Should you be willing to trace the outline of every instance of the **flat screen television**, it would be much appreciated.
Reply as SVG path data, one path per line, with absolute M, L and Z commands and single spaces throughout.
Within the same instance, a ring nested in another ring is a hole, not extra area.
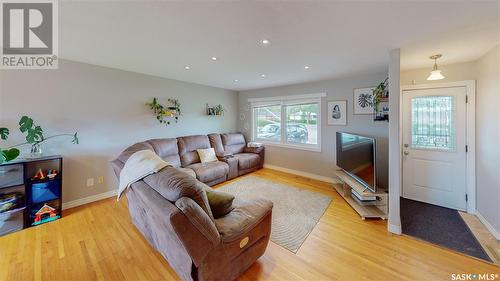
M 374 192 L 376 191 L 376 142 L 374 138 L 372 138 L 355 134 L 342 132 L 336 132 L 336 165 L 368 189 Z

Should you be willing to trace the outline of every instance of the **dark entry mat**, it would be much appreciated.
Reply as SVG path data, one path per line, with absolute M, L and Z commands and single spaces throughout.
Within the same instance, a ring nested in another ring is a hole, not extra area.
M 464 221 L 456 210 L 433 205 L 408 199 L 401 198 L 401 215 L 402 233 L 416 237 L 431 243 L 435 244 L 475 257 L 491 262 L 491 260 Z

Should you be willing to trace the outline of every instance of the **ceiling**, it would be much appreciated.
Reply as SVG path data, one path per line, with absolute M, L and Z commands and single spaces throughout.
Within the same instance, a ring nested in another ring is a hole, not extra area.
M 389 50 L 403 46 L 402 68 L 407 69 L 433 65 L 427 57 L 437 52 L 445 54 L 441 63 L 453 63 L 477 58 L 500 41 L 500 2 L 458 1 L 385 1 L 233 1 L 70 1 L 60 0 L 59 5 L 59 52 L 61 58 L 158 76 L 234 90 L 243 90 L 298 83 L 387 70 Z M 267 38 L 271 43 L 266 46 L 259 42 Z M 216 61 L 210 60 L 213 56 L 217 57 Z

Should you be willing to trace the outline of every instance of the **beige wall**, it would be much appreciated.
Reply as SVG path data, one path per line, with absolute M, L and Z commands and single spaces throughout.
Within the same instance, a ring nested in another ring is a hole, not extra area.
M 476 196 L 476 210 L 495 228 L 497 233 L 500 233 L 500 171 L 498 164 L 500 161 L 500 110 L 497 109 L 500 102 L 500 45 L 498 45 L 476 61 L 465 63 L 442 66 L 439 67 L 446 78 L 442 80 L 434 81 L 427 81 L 426 79 L 431 69 L 431 64 L 429 68 L 405 71 L 401 72 L 401 81 L 402 85 L 410 85 L 414 79 L 417 84 L 442 83 L 449 82 L 471 80 L 477 80 L 476 101 Z
M 499 45 L 482 57 L 477 63 L 477 90 L 476 131 L 476 156 L 477 210 L 500 234 L 500 124 L 500 45 Z
M 126 147 L 136 142 L 152 138 L 161 138 L 224 131 L 235 131 L 237 127 L 237 93 L 231 91 L 97 66 L 67 61 L 60 61 L 58 70 L 4 71 L 0 72 L 1 77 L 0 96 L 0 116 L 2 126 L 7 125 L 13 133 L 10 143 L 23 141 L 19 133 L 17 123 L 21 115 L 27 114 L 33 117 L 36 123 L 43 127 L 47 135 L 78 131 L 81 144 L 72 146 L 71 139 L 59 139 L 47 142 L 44 147 L 47 154 L 62 154 L 64 158 L 64 182 L 63 201 L 66 202 L 105 192 L 116 188 L 116 180 L 108 162 L 115 157 Z M 170 97 L 179 99 L 183 113 L 178 124 L 173 124 L 167 128 L 157 122 L 145 103 L 155 95 L 164 101 Z M 224 105 L 227 111 L 223 117 L 217 118 L 205 116 L 205 103 Z M 92 187 L 86 187 L 86 179 L 94 176 L 96 185 Z M 105 184 L 97 184 L 97 176 L 105 176 Z
M 388 122 L 373 122 L 372 115 L 353 115 L 353 88 L 357 88 L 375 86 L 387 77 L 387 72 L 382 72 L 341 79 L 328 80 L 294 85 L 239 92 L 239 102 L 240 114 L 245 115 L 245 120 L 240 120 L 240 129 L 249 139 L 251 135 L 251 112 L 248 108 L 248 98 L 295 95 L 314 93 L 327 93 L 327 97 L 322 99 L 322 138 L 321 142 L 322 146 L 321 152 L 315 152 L 279 147 L 267 146 L 265 163 L 267 164 L 314 174 L 326 177 L 333 178 L 335 169 L 335 139 L 337 130 L 377 137 L 377 181 L 380 186 L 386 188 L 388 184 L 388 161 L 387 157 L 388 135 Z M 348 126 L 327 126 L 327 102 L 331 100 L 347 100 L 348 115 L 347 120 Z

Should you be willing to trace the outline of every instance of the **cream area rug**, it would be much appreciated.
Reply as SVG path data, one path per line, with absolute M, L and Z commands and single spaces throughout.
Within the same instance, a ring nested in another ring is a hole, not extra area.
M 281 246 L 294 253 L 296 253 L 332 201 L 330 197 L 314 192 L 301 189 L 285 184 L 275 182 L 258 177 L 250 175 L 216 189 L 228 193 L 242 199 L 264 198 L 273 202 L 272 226 L 271 241 Z

